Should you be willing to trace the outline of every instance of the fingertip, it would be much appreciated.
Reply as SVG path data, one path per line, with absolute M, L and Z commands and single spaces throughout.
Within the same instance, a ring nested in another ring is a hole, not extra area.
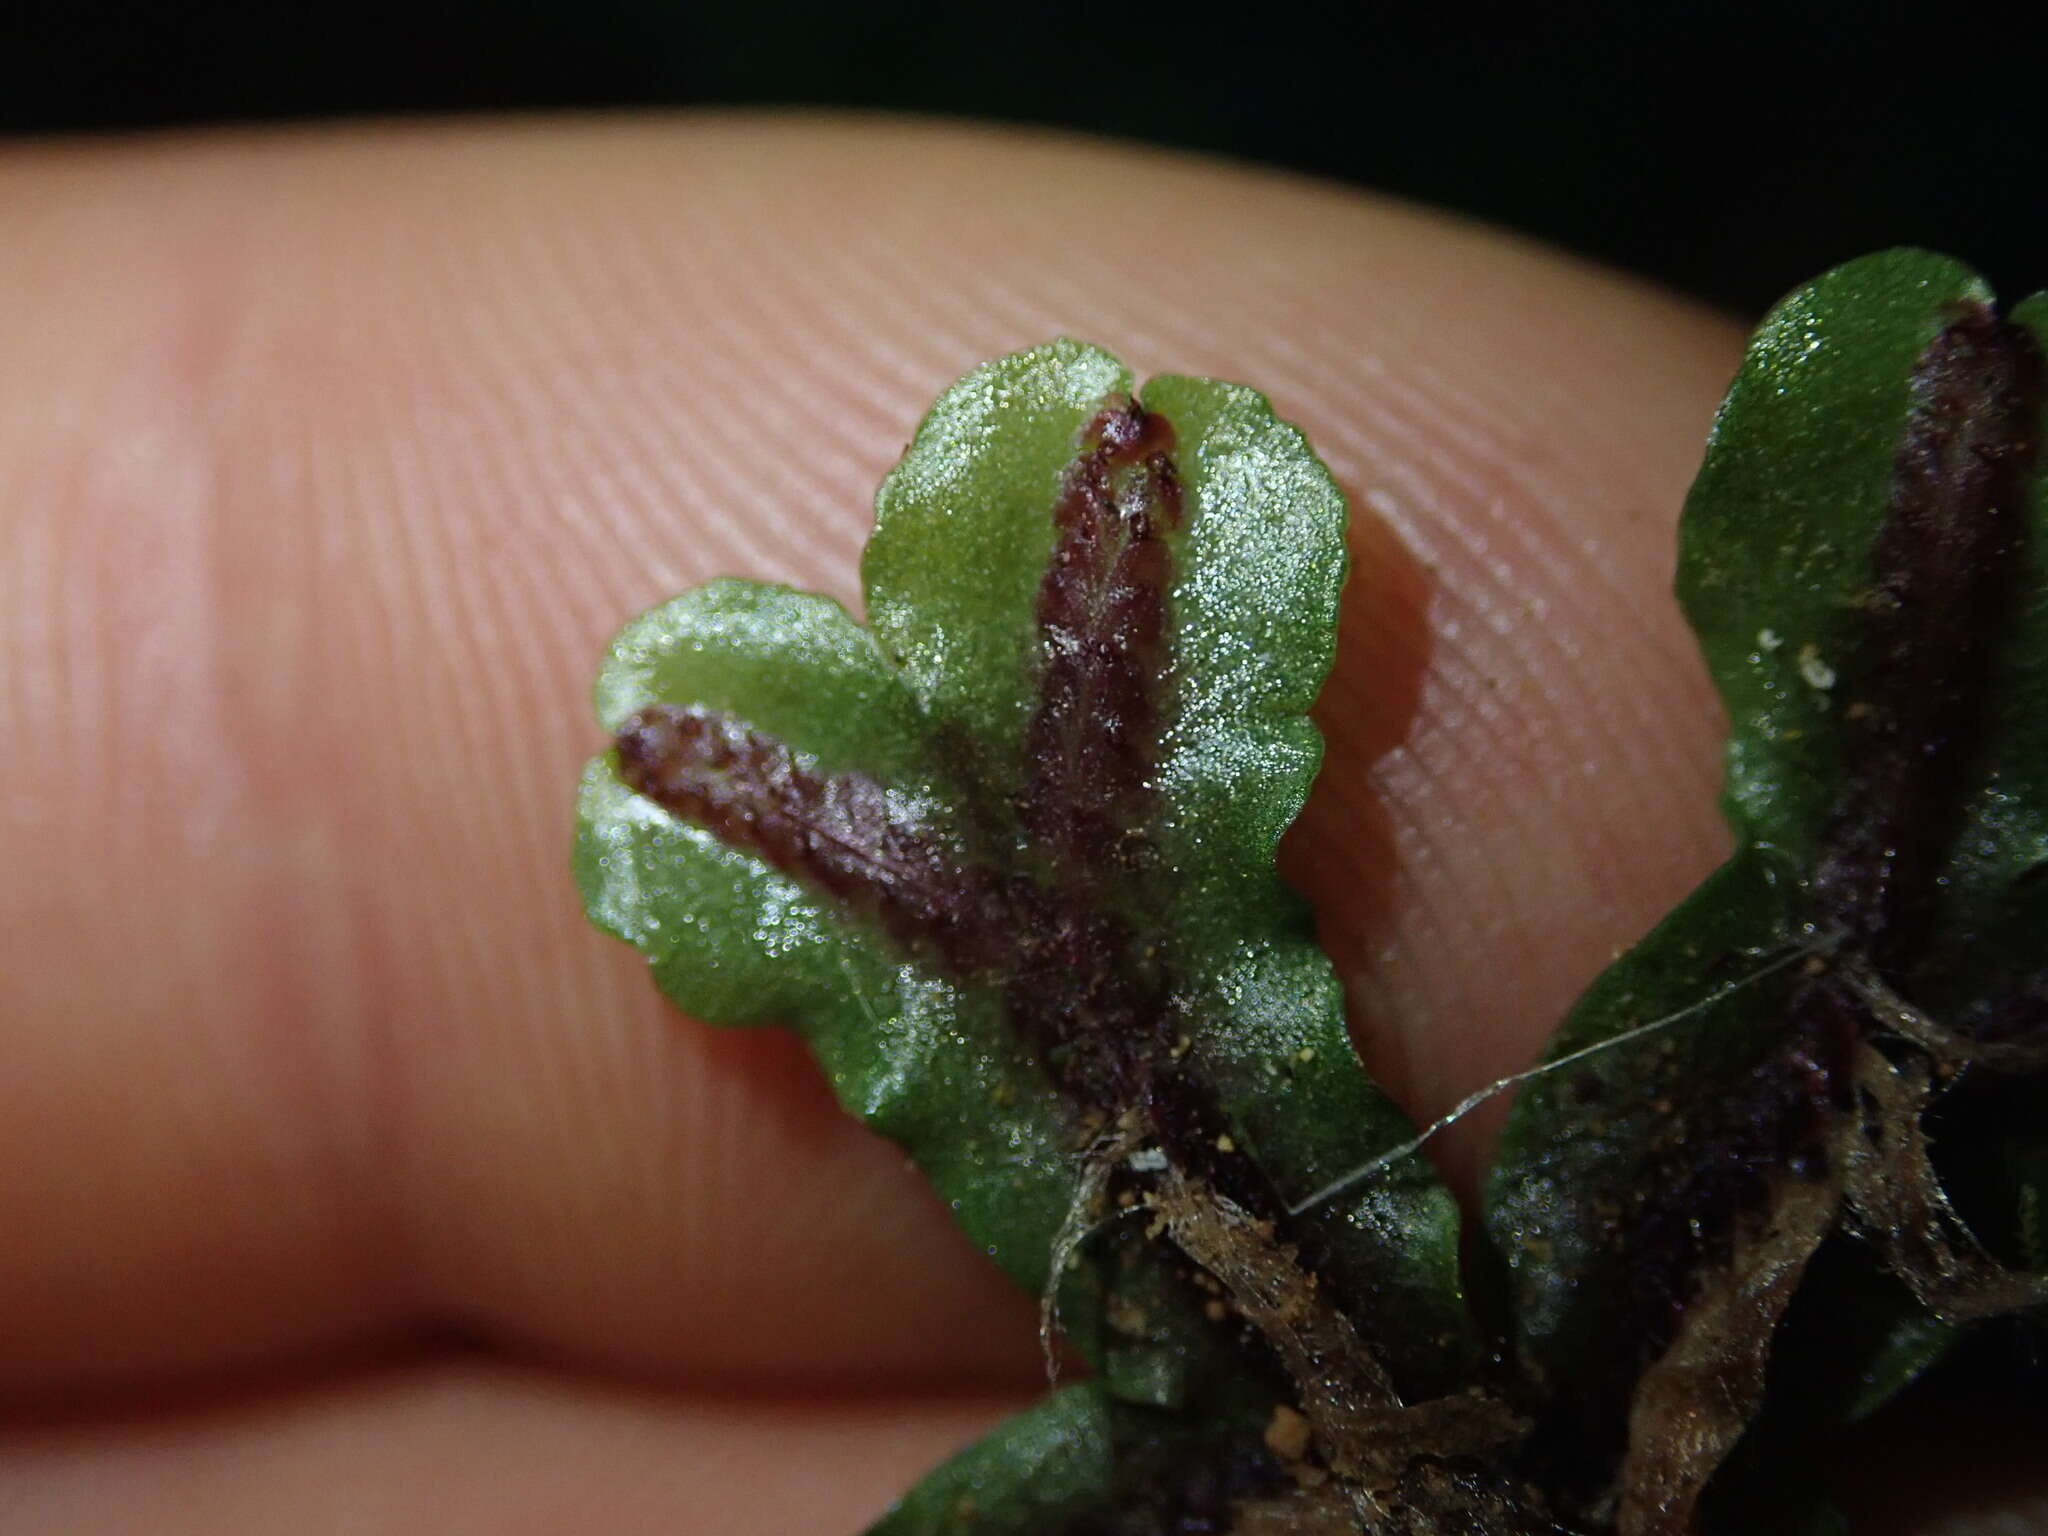
M 1672 518 L 1736 341 L 1710 316 L 1527 245 L 1337 188 L 1153 152 L 988 130 L 734 120 L 445 127 L 210 141 L 25 163 L 45 218 L 9 232 L 10 271 L 60 274 L 33 326 L 0 344 L 0 397 L 44 400 L 31 433 L 0 422 L 11 538 L 41 550 L 0 592 L 20 667 L 6 696 L 8 806 L 36 805 L 8 879 L 37 871 L 28 965 L 5 978 L 10 1014 L 59 1032 L 79 1021 L 69 974 L 90 970 L 93 1030 L 71 1037 L 76 1070 L 17 1083 L 0 1116 L 24 1127 L 8 1210 L 36 1262 L 0 1280 L 0 1305 L 123 1268 L 32 1352 L 56 1376 L 114 1338 L 132 1360 L 153 1340 L 309 1340 L 365 1313 L 334 1252 L 389 1255 L 374 1307 L 465 1316 L 523 1347 L 681 1374 L 1003 1376 L 1030 1355 L 1029 1303 L 1006 1295 L 885 1147 L 841 1122 L 785 1045 L 713 1039 L 661 1008 L 638 965 L 583 924 L 567 869 L 567 804 L 578 765 L 603 743 L 586 705 L 589 670 L 619 621 L 693 582 L 736 572 L 852 595 L 873 488 L 938 390 L 978 361 L 1062 333 L 1102 340 L 1139 368 L 1253 382 L 1307 430 L 1355 501 L 1359 567 L 1323 720 L 1331 761 L 1289 863 L 1319 903 L 1374 1066 L 1423 1115 L 1520 1060 L 1579 983 L 1714 857 L 1712 706 L 1666 593 Z M 53 1223 L 71 1156 L 122 1169 L 91 1225 Z M 211 1301 L 196 1254 L 225 1241 L 267 1259 Z M 151 1159 L 198 1116 L 218 1129 L 218 1166 Z M 169 721 L 146 781 L 107 733 L 133 721 Z M 262 1171 L 223 1221 L 220 1170 Z M 82 781 L 76 762 L 119 762 L 119 783 Z M 277 1214 L 318 1208 L 318 1242 Z M 147 1077 L 176 1071 L 178 1115 Z

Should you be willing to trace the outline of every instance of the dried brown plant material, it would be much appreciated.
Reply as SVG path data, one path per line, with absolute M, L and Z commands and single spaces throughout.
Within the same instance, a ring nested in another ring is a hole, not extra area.
M 1682 1536 L 1694 1530 L 1697 1505 L 1709 1479 L 1752 1420 L 1762 1399 L 1773 1335 L 1813 1254 L 1834 1226 L 1841 1199 L 1840 1178 L 1784 1176 L 1765 1207 L 1742 1218 L 1726 1269 L 1705 1278 L 1671 1343 L 1642 1376 L 1631 1404 L 1628 1450 L 1618 1478 L 1621 1497 L 1616 1526 L 1621 1536 Z

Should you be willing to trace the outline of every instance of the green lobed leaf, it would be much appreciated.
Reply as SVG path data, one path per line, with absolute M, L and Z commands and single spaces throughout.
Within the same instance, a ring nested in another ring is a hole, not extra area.
M 1957 262 L 1926 252 L 1901 249 L 1845 264 L 1785 298 L 1762 321 L 1718 415 L 1681 521 L 1677 592 L 1730 718 L 1725 804 L 1740 839 L 1773 849 L 1796 873 L 1810 869 L 1845 772 L 1843 677 L 1858 644 L 1874 579 L 1873 550 L 1889 511 L 1899 436 L 1911 405 L 1911 368 L 1960 305 L 1991 298 L 1982 281 Z
M 1092 1536 L 1115 1536 L 1161 1529 L 1211 1529 L 1234 1499 L 1273 1490 L 1276 1473 L 1248 1414 L 1250 1400 L 1227 1401 L 1211 1422 L 1200 1423 L 1123 1401 L 1098 1382 L 1064 1388 L 1009 1420 L 935 1469 L 870 1528 L 869 1536 L 1042 1536 L 1046 1531 L 1086 1529 Z M 1204 1470 L 1190 1480 L 1189 1464 Z
M 1135 852 L 1111 848 L 1084 881 L 1107 929 L 1143 934 L 1142 963 L 1170 978 L 1177 1063 L 1214 1093 L 1232 1144 L 1291 1205 L 1410 1136 L 1409 1125 L 1365 1076 L 1347 1042 L 1341 993 L 1302 904 L 1274 872 L 1275 845 L 1307 795 L 1322 749 L 1306 714 L 1330 665 L 1345 562 L 1343 500 L 1303 438 L 1250 389 L 1169 376 L 1144 390 L 1145 409 L 1170 424 L 1184 515 L 1167 536 L 1172 563 L 1152 765 Z M 876 528 L 863 563 L 868 626 L 818 597 L 740 581 L 713 582 L 633 621 L 615 642 L 596 690 L 600 720 L 616 732 L 657 705 L 729 719 L 742 752 L 772 737 L 782 775 L 812 788 L 855 775 L 922 859 L 1021 870 L 1057 895 L 1079 879 L 1027 831 L 1038 695 L 1051 660 L 1037 604 L 1058 536 L 1053 515 L 1086 429 L 1131 380 L 1106 352 L 1064 340 L 981 367 L 942 396 L 878 494 Z M 1086 1176 L 1082 1147 L 1101 1129 L 1064 1096 L 1045 1055 L 1020 1036 L 1003 981 L 890 932 L 887 921 L 826 894 L 829 883 L 747 845 L 749 811 L 719 835 L 630 788 L 616 752 L 589 764 L 580 802 L 577 872 L 593 920 L 646 953 L 661 988 L 685 1011 L 718 1024 L 784 1023 L 802 1032 L 845 1106 L 909 1149 L 968 1232 L 1023 1288 L 1040 1292 Z M 1134 1221 L 1113 1222 L 1079 1247 L 1060 1287 L 1060 1320 L 1100 1373 L 1087 1395 L 1056 1397 L 1039 1425 L 1141 1405 L 1235 1402 L 1244 1393 L 1242 1339 L 1207 1318 L 1177 1256 Z M 1349 1297 L 1404 1385 L 1430 1391 L 1456 1377 L 1473 1348 L 1456 1272 L 1456 1210 L 1423 1161 L 1412 1156 L 1298 1218 L 1331 1293 Z M 971 1477 L 1020 1475 L 1047 1446 L 1031 1423 L 998 1433 Z M 935 1530 L 936 1493 L 913 1497 L 883 1530 Z M 1085 1484 L 1085 1456 L 1057 1475 Z M 788 845 L 815 848 L 815 826 Z
M 1030 1536 L 1076 1514 L 1098 1508 L 1114 1497 L 1117 1484 L 1117 1415 L 1126 1410 L 1099 1383 L 1061 1389 L 938 1467 L 873 1525 L 869 1536 Z
M 1792 968 L 1787 963 L 1793 892 L 1774 861 L 1749 848 L 1738 854 L 1598 978 L 1572 1011 L 1544 1054 L 1552 1061 L 1641 1030 L 1639 1038 L 1525 1085 L 1508 1120 L 1487 1195 L 1486 1228 L 1509 1270 L 1518 1336 L 1527 1358 L 1565 1395 L 1586 1378 L 1620 1373 L 1623 1386 L 1644 1363 L 1616 1350 L 1617 1301 L 1642 1262 L 1614 1240 L 1656 1191 L 1669 1156 L 1697 1133 L 1686 1117 L 1696 1104 L 1754 1071 L 1769 1050 L 1784 1008 Z
M 1791 1012 L 1814 969 L 1881 967 L 1841 924 L 1864 915 L 1826 887 L 1872 814 L 1869 719 L 1878 687 L 1869 636 L 1888 599 L 1878 590 L 1909 422 L 1923 405 L 1915 377 L 1936 338 L 1991 300 L 1981 280 L 1957 263 L 1922 251 L 1896 251 L 1850 263 L 1789 296 L 1763 321 L 1722 407 L 1682 525 L 1678 592 L 1730 717 L 1725 807 L 1739 845 L 1733 859 L 1592 985 L 1550 1043 L 1546 1060 L 1615 1044 L 1525 1088 L 1510 1117 L 1488 1193 L 1486 1226 L 1509 1271 L 1522 1357 L 1564 1405 L 1579 1404 L 1581 1442 L 1616 1455 L 1623 1402 L 1686 1298 L 1716 1222 L 1787 1174 L 1771 1157 L 1770 1118 L 1793 1115 Z M 1923 920 L 1880 964 L 1916 1006 L 1958 1025 L 1985 999 L 2038 989 L 2048 896 L 2048 638 L 2048 483 L 2037 464 L 2024 495 L 2011 605 L 1975 666 L 1979 711 L 1968 734 L 1938 735 L 1941 804 L 1915 812 L 1905 839 L 1932 843 Z M 1953 1337 L 1889 1281 L 1865 1287 L 1831 1263 L 1816 1270 L 1860 1323 L 1808 1347 L 1809 1365 L 1833 1348 L 1833 1374 L 1868 1390 L 1835 1392 L 1841 1417 L 1860 1415 L 1930 1363 Z M 2042 1112 L 2007 1116 L 1998 1127 L 2004 1157 L 2016 1162 L 2048 1139 L 2048 1102 L 2035 1075 L 2013 1088 Z M 2041 343 L 2048 305 L 2037 296 L 2010 317 Z
M 1041 1288 L 1046 1276 L 1045 1230 L 1056 1230 L 1071 1200 L 1074 1180 L 1063 1127 L 1021 1046 L 1003 1029 L 996 1003 L 926 974 L 800 883 L 670 815 L 625 787 L 610 760 L 599 758 L 584 771 L 575 868 L 593 921 L 646 953 L 660 987 L 690 1013 L 727 1024 L 802 1022 L 806 1038 L 846 1108 L 919 1151 L 921 1161 L 970 1234 L 1022 1285 Z M 613 728 L 649 701 L 689 702 L 741 712 L 761 729 L 800 746 L 828 770 L 869 772 L 929 814 L 943 802 L 923 756 L 918 702 L 867 633 L 829 599 L 746 582 L 721 580 L 684 595 L 630 623 L 615 642 L 596 691 L 600 719 Z

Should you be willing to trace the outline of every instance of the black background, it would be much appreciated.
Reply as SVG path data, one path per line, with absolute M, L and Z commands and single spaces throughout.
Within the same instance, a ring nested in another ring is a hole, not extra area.
M 840 5 L 770 0 L 714 5 L 675 0 L 424 0 L 405 6 L 29 5 L 1 3 L 0 132 L 37 133 L 418 112 L 730 104 L 881 108 L 1059 125 L 1240 156 L 1389 191 L 1512 226 L 1747 312 L 1836 260 L 1893 243 L 1931 244 L 1975 263 L 2009 296 L 2047 284 L 2048 0 L 2027 4 L 1556 7 L 1507 24 L 1474 7 L 1360 5 L 1341 12 L 1236 3 L 1234 21 L 1186 21 L 1163 7 Z

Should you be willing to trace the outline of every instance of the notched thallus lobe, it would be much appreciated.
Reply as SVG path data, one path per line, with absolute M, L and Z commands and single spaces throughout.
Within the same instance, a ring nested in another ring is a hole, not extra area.
M 626 721 L 614 746 L 626 786 L 824 895 L 944 976 L 1001 997 L 1007 1025 L 1048 1074 L 1072 1131 L 1081 1201 L 1145 1207 L 1169 1289 L 1182 1277 L 1207 1284 L 1202 1313 L 1226 1329 L 1243 1371 L 1301 1402 L 1322 1464 L 1346 1482 L 1309 1498 L 1266 1456 L 1258 1460 L 1298 1530 L 1310 1504 L 1385 1508 L 1426 1451 L 1486 1451 L 1519 1431 L 1498 1405 L 1459 1398 L 1405 1409 L 1381 1363 L 1380 1317 L 1356 1312 L 1329 1276 L 1325 1241 L 1312 1225 L 1293 1220 L 1271 1179 L 1240 1143 L 1211 1083 L 1195 1070 L 1188 987 L 1150 934 L 1177 893 L 1156 848 L 1165 806 L 1156 784 L 1173 698 L 1174 542 L 1190 515 L 1168 420 L 1129 399 L 1112 396 L 1087 422 L 1049 500 L 1049 555 L 1032 597 L 1031 710 L 1006 784 L 967 783 L 944 829 L 903 817 L 888 787 L 860 773 L 821 774 L 781 742 L 720 711 L 656 704 Z M 1473 1472 L 1453 1490 L 1416 1495 L 1446 1506 L 1520 1508 L 1513 1485 Z M 958 782 L 987 754 L 937 737 L 929 753 Z
M 1033 603 L 1038 644 L 1032 709 L 1012 784 L 974 799 L 965 836 L 953 839 L 901 819 L 887 787 L 859 773 L 818 774 L 785 745 L 720 711 L 655 704 L 627 719 L 614 740 L 621 777 L 630 789 L 818 891 L 956 981 L 1000 989 L 1010 1026 L 1049 1073 L 1080 1135 L 1120 1125 L 1154 1138 L 1175 1165 L 1263 1219 L 1281 1220 L 1284 1207 L 1266 1174 L 1230 1140 L 1227 1121 L 1209 1086 L 1184 1067 L 1183 1017 L 1163 956 L 1140 937 L 1147 913 L 1169 898 L 1171 873 L 1156 866 L 1150 836 L 1160 811 L 1153 783 L 1169 699 L 1173 538 L 1188 515 L 1170 422 L 1133 401 L 1113 397 L 1085 424 L 1049 509 L 1054 539 Z
M 1724 1079 L 1702 1079 L 1671 1116 L 1659 1158 L 1663 1164 L 1615 1235 L 1631 1257 L 1630 1351 L 1616 1351 L 1607 1389 L 1619 1393 L 1671 1342 L 1703 1294 L 1740 1278 L 1720 1279 L 1786 1206 L 1787 1181 L 1841 1180 L 1845 1144 L 1839 1132 L 1859 1114 L 1858 1076 L 1872 1070 L 1873 993 L 1911 993 L 1978 743 L 1992 659 L 2008 616 L 2023 543 L 2027 480 L 2038 458 L 2044 367 L 2030 335 L 1981 306 L 1947 323 L 1921 355 L 1910 382 L 1910 409 L 1895 451 L 1888 515 L 1876 540 L 1859 641 L 1834 696 L 1844 720 L 1843 778 L 1816 863 L 1804 883 L 1798 920 L 1816 950 L 1784 993 L 1783 1031 L 1732 1096 Z M 1835 1204 L 1829 1203 L 1807 1251 L 1832 1227 Z M 1753 1343 L 1763 1349 L 1774 1313 Z

